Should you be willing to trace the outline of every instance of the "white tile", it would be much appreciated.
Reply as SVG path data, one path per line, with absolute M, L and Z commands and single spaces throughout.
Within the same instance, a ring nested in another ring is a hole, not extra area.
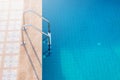
M 9 7 L 9 2 L 1 2 L 0 5 L 0 10 L 4 10 L 2 9 L 7 10 Z
M 7 21 L 0 21 L 0 26 L 7 25 Z
M 20 19 L 21 21 L 22 17 L 22 11 L 11 11 L 10 14 L 9 18 L 12 19 Z
M 7 20 L 9 18 L 6 16 L 0 16 L 0 20 Z
M 7 20 L 8 18 L 8 11 L 4 11 L 0 13 L 0 20 Z
M 2 80 L 16 80 L 17 78 L 17 70 L 3 70 L 3 73 Z
M 20 25 L 21 27 L 22 23 L 22 20 L 18 20 L 17 22 L 16 20 L 16 25 Z
M 5 38 L 5 32 L 0 32 L 0 42 L 3 42 Z
M 0 0 L 0 2 L 5 2 L 9 3 L 9 0 Z
M 9 0 L 0 0 L 2 2 L 7 2 L 5 1 L 9 2 Z
M 15 25 L 15 22 L 17 21 L 9 21 L 9 25 Z
M 21 36 L 20 31 L 14 31 L 12 32 L 8 32 L 7 39 L 7 41 L 20 41 L 20 34 Z
M 3 11 L 0 13 L 1 15 L 0 16 L 8 16 L 8 11 Z
M 18 1 L 12 1 L 11 4 L 11 9 L 23 9 L 24 6 L 22 1 L 21 0 L 18 4 Z
M 13 68 L 18 66 L 19 58 L 19 56 L 6 56 L 4 59 L 4 67 L 7 68 L 11 68 L 9 67 Z
M 21 29 L 21 25 L 22 25 L 21 21 L 10 21 L 9 23 L 8 30 L 20 30 Z
M 6 49 L 5 53 L 10 54 L 14 54 L 14 53 L 18 54 L 20 51 L 20 44 L 18 43 L 11 43 L 7 44 L 5 49 Z
M 0 54 L 4 53 L 3 52 L 3 44 L 0 44 Z
M 6 30 L 7 26 L 7 21 L 0 21 L 0 30 Z
M 9 25 L 8 28 L 8 30 L 21 30 L 21 26 L 19 25 Z
M 0 56 L 0 66 L 1 68 L 1 64 L 2 56 Z
M 5 25 L 0 25 L 0 30 L 6 30 L 7 28 L 7 26 Z

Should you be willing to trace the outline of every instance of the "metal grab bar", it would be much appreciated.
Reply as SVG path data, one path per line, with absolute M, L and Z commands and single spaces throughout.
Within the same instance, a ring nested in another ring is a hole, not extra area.
M 25 27 L 23 27 L 22 32 L 22 41 L 23 39 L 22 44 L 23 48 L 24 46 L 25 52 L 31 65 L 37 79 L 38 80 L 40 80 L 38 74 L 37 75 L 37 70 L 36 70 L 31 57 L 30 56 L 27 48 L 25 44 L 24 39 L 23 31 L 24 31 L 26 35 L 29 42 L 30 42 L 30 46 L 31 45 L 37 59 L 39 63 L 41 68 L 42 68 L 42 65 L 40 60 L 36 51 L 30 38 L 27 32 Z
M 36 70 L 31 58 L 25 45 L 23 46 L 26 52 L 26 56 L 27 54 L 28 60 L 29 60 L 34 72 L 37 79 L 38 80 L 40 80 Z
M 24 32 L 25 32 L 28 39 L 30 43 L 30 45 L 31 45 L 36 57 L 37 57 L 37 59 L 39 62 L 40 66 L 42 66 L 42 63 L 41 65 L 40 60 L 37 54 L 36 50 L 35 50 L 31 40 L 26 30 L 27 27 L 31 27 L 38 31 L 39 32 L 44 35 L 48 38 L 48 49 L 49 53 L 48 53 L 50 56 L 51 44 L 51 34 L 50 27 L 50 23 L 47 19 L 43 17 L 38 13 L 33 10 L 26 10 L 25 12 L 24 10 L 23 16 L 23 20 L 22 33 L 22 44 L 24 47 L 29 60 L 35 74 L 38 80 L 41 80 L 39 78 L 36 70 L 31 58 L 25 45 L 24 39 L 25 41 L 24 36 Z M 31 24 L 25 24 L 25 14 L 28 13 L 29 13 L 29 12 L 34 14 L 38 16 L 40 18 L 46 22 L 47 22 L 48 26 L 48 33 L 46 33 L 41 30 L 37 27 Z
M 52 49 L 51 48 L 51 35 L 50 24 L 49 20 L 48 20 L 44 17 L 40 15 L 40 14 L 35 11 L 31 9 L 27 10 L 25 10 L 23 14 L 23 22 L 24 26 L 28 26 L 27 25 L 34 27 L 36 30 L 45 35 L 48 37 L 48 47 L 49 49 L 48 50 Z M 41 31 L 43 30 L 40 30 L 36 27 L 30 24 L 25 24 L 25 17 L 24 17 L 26 13 L 32 13 L 36 15 L 40 18 L 46 22 L 47 22 L 48 26 L 48 33 L 47 34 L 43 32 Z
M 51 32 L 50 29 L 50 24 L 49 20 L 48 20 L 44 17 L 40 15 L 40 14 L 35 11 L 31 9 L 27 10 L 25 10 L 23 14 L 23 18 L 24 20 L 24 15 L 27 13 L 32 13 L 36 15 L 43 20 L 48 23 L 48 32 L 50 33 Z
M 25 10 L 23 14 L 23 15 L 29 12 L 36 14 L 39 18 L 41 18 L 48 23 L 50 23 L 49 20 L 48 20 L 44 17 L 40 15 L 40 14 L 35 11 L 31 9 L 27 10 Z

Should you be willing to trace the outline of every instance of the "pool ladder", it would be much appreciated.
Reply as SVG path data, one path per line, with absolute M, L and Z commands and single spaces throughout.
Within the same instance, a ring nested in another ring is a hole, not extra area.
M 46 37 L 46 39 L 45 37 L 42 41 L 47 39 L 47 44 L 48 48 L 47 51 L 43 52 L 43 57 L 47 57 L 50 56 L 51 52 L 51 36 L 50 23 L 47 19 L 43 17 L 38 13 L 36 11 L 29 9 L 31 10 L 28 10 L 24 11 L 23 15 L 23 19 L 22 34 L 22 44 L 21 44 L 24 48 L 26 52 L 26 54 L 29 60 L 33 70 L 36 76 L 37 80 L 40 80 L 38 76 L 37 72 L 31 58 L 28 51 L 26 46 L 24 46 L 28 44 L 25 43 L 24 34 L 25 33 L 29 41 L 32 48 L 37 59 L 39 63 L 41 68 L 42 68 L 42 65 L 37 53 L 35 49 L 31 40 L 27 31 L 27 28 L 32 27 L 33 28 L 40 33 Z M 46 33 L 41 30 L 37 27 L 31 24 L 26 24 L 25 21 L 25 15 L 26 13 L 30 13 L 34 14 L 40 18 L 41 19 L 45 21 L 46 23 L 47 21 L 48 31 L 47 33 Z

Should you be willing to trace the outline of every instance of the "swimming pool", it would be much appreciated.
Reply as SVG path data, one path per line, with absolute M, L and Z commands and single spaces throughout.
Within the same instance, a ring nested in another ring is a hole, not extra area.
M 51 56 L 45 59 L 43 59 L 43 80 L 120 80 L 120 2 L 116 0 L 109 0 L 111 1 L 105 0 L 106 1 L 100 0 L 49 0 L 43 0 L 43 16 L 44 16 L 49 19 L 51 23 L 52 35 L 52 52 Z

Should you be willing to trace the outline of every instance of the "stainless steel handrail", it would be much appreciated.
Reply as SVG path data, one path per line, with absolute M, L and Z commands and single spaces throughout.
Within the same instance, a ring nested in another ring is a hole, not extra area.
M 50 34 L 50 24 L 49 20 L 48 20 L 44 17 L 40 15 L 40 14 L 35 11 L 31 9 L 27 9 L 29 10 L 25 10 L 23 14 L 23 18 L 24 20 L 24 15 L 27 13 L 32 13 L 36 15 L 43 20 L 48 23 L 48 31 Z
M 48 20 L 44 17 L 40 15 L 40 14 L 35 11 L 31 9 L 28 10 L 25 10 L 23 14 L 23 24 L 26 25 L 25 22 L 25 17 L 24 17 L 26 13 L 32 13 L 36 15 L 40 18 L 46 22 L 47 22 L 48 26 L 48 31 L 47 35 L 45 34 L 43 33 L 45 32 L 40 31 L 38 32 L 42 32 L 42 34 L 46 35 L 48 38 L 48 44 L 50 49 L 51 41 L 51 35 L 50 24 L 49 20 Z M 33 26 L 32 26 L 32 27 L 36 28 Z M 30 23 L 29 25 L 31 25 Z M 28 25 L 28 24 L 27 23 L 27 25 Z M 38 28 L 37 27 L 37 29 L 38 29 Z
M 24 30 L 30 43 L 32 47 L 32 49 L 33 49 L 36 56 L 40 64 L 41 67 L 42 63 L 41 65 L 39 58 L 35 50 L 30 38 L 26 30 L 27 27 L 31 27 L 38 31 L 39 32 L 44 35 L 48 38 L 48 50 L 52 49 L 51 48 L 51 34 L 50 27 L 50 23 L 47 19 L 43 17 L 38 13 L 36 11 L 29 9 L 31 10 L 28 10 L 24 11 L 23 16 L 23 20 L 22 33 L 22 43 L 25 49 L 27 55 L 32 67 L 35 74 L 38 80 L 39 80 L 39 78 L 36 70 L 31 59 L 29 55 L 26 47 L 25 44 L 24 39 L 25 41 L 24 36 L 24 32 L 23 32 Z M 29 13 L 29 12 L 34 14 L 38 16 L 40 18 L 46 22 L 47 22 L 48 26 L 48 33 L 46 33 L 41 30 L 37 27 L 31 24 L 25 24 L 25 14 L 28 13 Z M 50 51 L 49 50 L 49 52 L 50 52 Z
M 44 17 L 40 15 L 40 14 L 35 11 L 31 9 L 27 9 L 29 10 L 25 10 L 23 14 L 23 15 L 29 12 L 36 14 L 38 16 L 40 17 L 38 18 L 41 18 L 45 21 L 50 24 L 49 20 L 48 20 Z

